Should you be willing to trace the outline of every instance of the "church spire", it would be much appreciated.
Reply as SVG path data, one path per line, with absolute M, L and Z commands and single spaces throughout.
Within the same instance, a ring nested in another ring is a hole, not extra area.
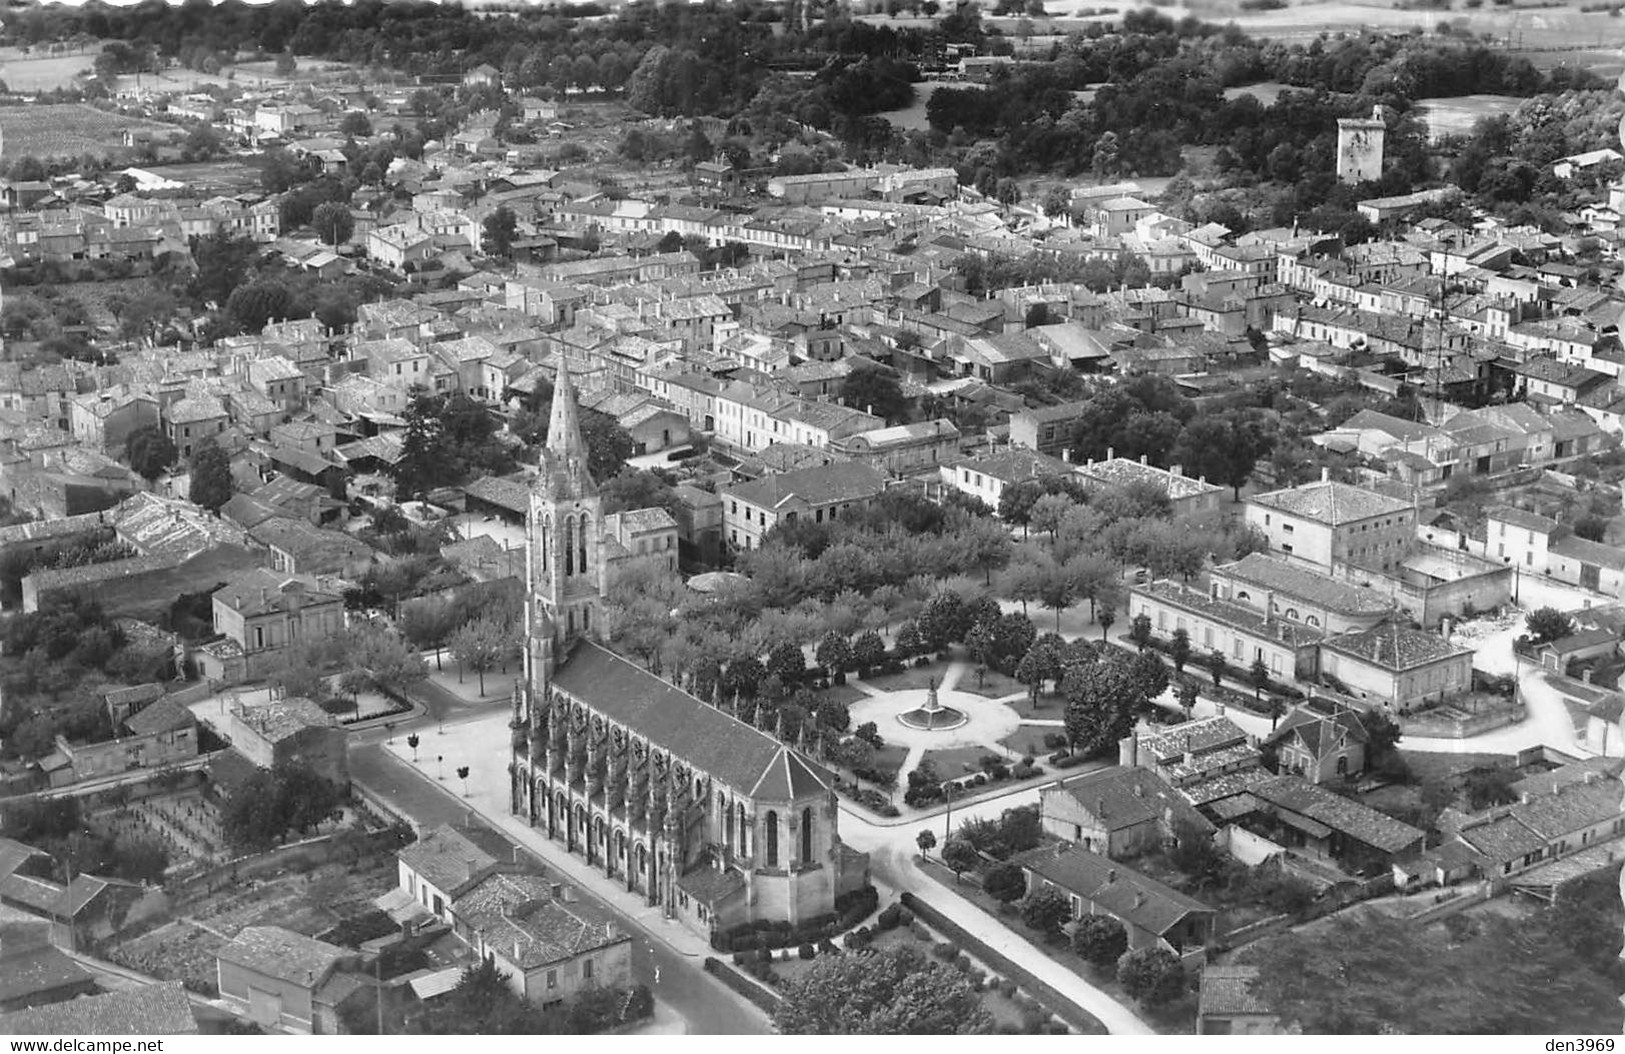
M 581 436 L 576 393 L 565 356 L 560 352 L 557 373 L 551 408 L 547 444 L 548 451 L 562 458 L 579 458 L 584 462 L 586 457 L 585 446 Z

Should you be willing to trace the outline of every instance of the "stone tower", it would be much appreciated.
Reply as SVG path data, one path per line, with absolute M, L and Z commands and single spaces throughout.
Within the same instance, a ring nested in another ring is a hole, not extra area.
M 1351 184 L 1379 179 L 1382 171 L 1386 125 L 1383 119 L 1381 105 L 1376 105 L 1371 118 L 1351 118 L 1338 120 L 1338 141 L 1336 169 L 1339 182 Z
M 608 582 L 601 547 L 602 519 L 598 489 L 588 469 L 586 448 L 581 434 L 575 389 L 567 365 L 561 356 L 552 403 L 547 441 L 541 455 L 539 476 L 531 491 L 527 518 L 526 599 L 525 615 L 527 678 L 534 698 L 545 694 L 555 668 L 576 638 L 596 635 L 600 627 L 601 599 Z

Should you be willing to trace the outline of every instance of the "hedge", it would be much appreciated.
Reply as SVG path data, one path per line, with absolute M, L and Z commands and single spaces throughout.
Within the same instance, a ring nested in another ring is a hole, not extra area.
M 782 1001 L 781 996 L 766 989 L 730 965 L 714 957 L 706 957 L 703 964 L 704 970 L 718 978 L 722 983 L 769 1015 L 775 1014 Z
M 728 952 L 795 947 L 805 944 L 817 944 L 851 929 L 876 910 L 879 899 L 878 891 L 871 885 L 836 897 L 836 912 L 814 917 L 800 926 L 792 926 L 788 921 L 760 920 L 740 924 L 725 931 L 713 933 L 710 942 L 713 949 L 720 952 Z
M 899 900 L 923 921 L 962 946 L 972 955 L 988 966 L 1024 988 L 1044 1005 L 1081 1033 L 1094 1034 L 1103 1030 L 1100 1021 L 1072 1000 L 1038 978 L 1021 965 L 993 948 L 911 892 L 904 891 Z

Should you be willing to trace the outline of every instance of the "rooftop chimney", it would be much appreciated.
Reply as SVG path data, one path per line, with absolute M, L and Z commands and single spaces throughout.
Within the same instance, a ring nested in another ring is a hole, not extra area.
M 1330 482 L 1330 471 L 1329 466 L 1323 466 L 1321 476 L 1321 482 L 1326 483 Z
M 1168 470 L 1171 476 L 1179 477 L 1183 477 L 1182 465 L 1178 464 L 1170 466 Z
M 1115 449 L 1109 446 L 1106 455 L 1106 460 L 1109 461 L 1115 459 Z
M 1142 453 L 1140 457 L 1139 461 L 1141 465 L 1146 465 L 1148 462 L 1148 458 L 1146 454 Z

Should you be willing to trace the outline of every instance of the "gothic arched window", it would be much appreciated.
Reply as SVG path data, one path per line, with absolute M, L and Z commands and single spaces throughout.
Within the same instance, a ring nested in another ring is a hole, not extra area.
M 766 848 L 766 866 L 775 868 L 778 864 L 778 813 L 771 810 L 766 815 L 765 826 Z
M 584 575 L 588 569 L 587 554 L 587 538 L 590 519 L 584 514 L 579 521 L 578 530 L 577 566 Z
M 803 809 L 801 819 L 801 862 L 803 866 L 808 866 L 813 862 L 814 828 L 813 811 L 810 807 Z

